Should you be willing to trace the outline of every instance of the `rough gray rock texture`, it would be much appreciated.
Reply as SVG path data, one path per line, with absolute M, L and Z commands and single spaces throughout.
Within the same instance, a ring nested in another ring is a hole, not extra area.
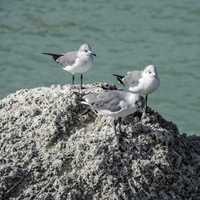
M 110 120 L 103 117 L 97 117 L 92 111 L 86 112 L 87 108 L 80 104 L 81 96 L 78 89 L 67 86 L 59 86 L 48 88 L 39 88 L 28 90 L 24 89 L 12 94 L 0 101 L 0 199 L 25 200 L 37 199 L 42 200 L 115 200 L 200 200 L 200 138 L 193 136 L 180 135 L 175 125 L 162 118 L 160 114 L 153 111 L 149 108 L 146 120 L 140 120 L 141 113 L 137 113 L 127 117 L 123 122 L 122 133 L 118 133 L 119 141 L 118 145 Z M 100 92 L 103 90 L 97 85 L 88 85 L 81 93 Z

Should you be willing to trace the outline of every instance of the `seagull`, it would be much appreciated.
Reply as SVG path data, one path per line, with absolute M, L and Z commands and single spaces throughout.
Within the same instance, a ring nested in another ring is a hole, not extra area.
M 115 134 L 117 133 L 116 126 L 119 121 L 119 129 L 121 133 L 121 118 L 123 118 L 139 110 L 142 110 L 144 106 L 144 98 L 138 94 L 130 92 L 131 91 L 117 90 L 106 90 L 101 93 L 97 94 L 92 93 L 87 95 L 83 96 L 83 102 L 81 103 L 88 105 L 95 111 L 100 115 L 107 116 L 105 117 L 110 117 L 113 119 L 114 129 Z
M 89 44 L 85 44 L 87 43 L 81 45 L 78 51 L 73 51 L 59 54 L 51 53 L 41 53 L 43 54 L 52 56 L 53 59 L 58 63 L 64 66 L 63 69 L 64 70 L 72 74 L 72 84 L 74 84 L 75 78 L 75 74 L 77 73 L 81 74 L 80 79 L 81 77 L 81 87 L 82 89 L 83 81 L 83 73 L 85 73 L 93 66 L 94 62 L 94 56 L 96 56 L 96 55 L 92 50 L 92 49 Z
M 133 93 L 137 93 L 145 96 L 145 103 L 144 112 L 142 113 L 146 114 L 147 110 L 147 103 L 148 95 L 152 93 L 157 89 L 158 89 L 160 85 L 160 81 L 157 70 L 155 65 L 149 65 L 145 67 L 143 71 L 136 71 L 126 72 L 128 73 L 124 76 L 113 74 L 117 79 L 123 86 L 127 86 L 129 87 L 129 91 L 132 91 Z

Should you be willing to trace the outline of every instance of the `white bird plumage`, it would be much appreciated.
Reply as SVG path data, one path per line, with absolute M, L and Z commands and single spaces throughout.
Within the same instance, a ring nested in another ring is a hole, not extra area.
M 145 106 L 144 113 L 146 113 L 147 107 L 147 99 L 148 95 L 155 91 L 155 90 L 159 88 L 160 84 L 160 81 L 156 66 L 154 65 L 147 65 L 143 71 L 136 71 L 126 72 L 128 73 L 124 76 L 114 74 L 112 75 L 116 76 L 119 81 L 124 85 L 129 87 L 129 90 L 135 93 L 146 96 L 145 97 Z
M 73 51 L 65 53 L 60 54 L 48 53 L 42 53 L 44 54 L 52 56 L 55 61 L 60 64 L 64 66 L 63 69 L 68 72 L 72 74 L 72 84 L 74 84 L 74 80 L 75 76 L 74 75 L 78 73 L 79 74 L 81 74 L 81 87 L 82 89 L 83 79 L 83 73 L 85 73 L 93 66 L 94 62 L 94 56 L 96 56 L 89 44 L 82 44 L 79 49 L 78 51 Z
M 142 109 L 144 105 L 144 99 L 138 94 L 133 93 L 128 91 L 118 90 L 111 90 L 109 91 L 103 91 L 102 93 L 96 94 L 88 94 L 84 96 L 83 97 L 84 102 L 83 103 L 88 105 L 100 115 L 102 115 L 113 118 L 114 124 L 114 128 L 116 134 L 116 122 L 117 122 L 119 118 L 123 118 L 137 111 Z

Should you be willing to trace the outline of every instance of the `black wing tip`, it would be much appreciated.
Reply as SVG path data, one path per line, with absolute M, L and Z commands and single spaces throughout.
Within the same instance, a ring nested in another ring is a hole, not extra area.
M 46 55 L 51 55 L 51 53 L 42 52 L 41 54 Z
M 63 56 L 63 54 L 59 54 L 49 53 L 44 52 L 40 54 L 52 56 L 52 58 L 56 61 L 59 57 Z
M 56 54 L 43 52 L 40 54 L 52 56 L 56 55 Z
M 111 75 L 118 77 L 122 77 L 122 75 L 114 74 Z
M 125 86 L 124 82 L 121 80 L 125 77 L 124 76 L 115 74 L 111 74 L 116 77 L 119 82 L 124 86 Z

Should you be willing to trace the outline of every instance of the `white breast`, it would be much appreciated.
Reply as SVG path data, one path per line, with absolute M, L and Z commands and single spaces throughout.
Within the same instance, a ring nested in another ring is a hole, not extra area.
M 147 95 L 145 94 L 149 94 L 153 92 L 159 87 L 160 83 L 159 79 L 150 77 L 151 78 L 142 78 L 141 81 L 141 89 L 142 87 L 141 93 Z

